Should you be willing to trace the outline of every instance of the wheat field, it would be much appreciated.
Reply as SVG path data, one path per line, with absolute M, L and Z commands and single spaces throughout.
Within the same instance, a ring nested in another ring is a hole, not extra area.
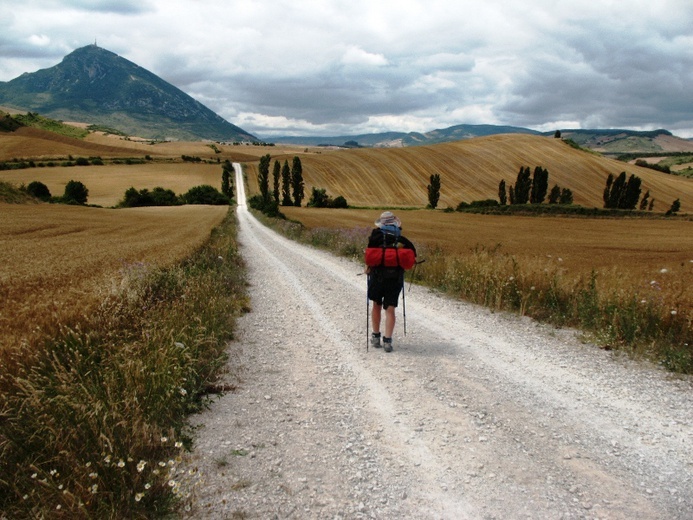
M 48 188 L 53 196 L 61 196 L 64 192 L 65 186 L 70 180 L 81 181 L 89 189 L 88 204 L 106 207 L 113 207 L 122 199 L 126 190 L 132 186 L 139 190 L 146 188 L 150 190 L 158 186 L 171 190 L 180 195 L 197 185 L 208 184 L 220 189 L 222 169 L 220 164 L 168 162 L 154 162 L 152 163 L 127 165 L 123 164 L 108 164 L 101 166 L 82 166 L 33 168 L 0 172 L 0 179 L 17 185 L 28 184 L 33 181 L 43 182 Z
M 683 211 L 693 211 L 693 180 L 665 174 L 572 148 L 560 139 L 522 134 L 504 134 L 429 146 L 389 149 L 328 150 L 301 156 L 307 198 L 312 187 L 325 188 L 331 196 L 344 195 L 352 206 L 425 207 L 428 202 L 426 189 L 432 174 L 440 174 L 442 187 L 439 208 L 455 207 L 461 202 L 488 199 L 498 199 L 498 184 L 504 179 L 507 185 L 514 184 L 519 168 L 541 166 L 549 170 L 549 186 L 556 185 L 573 190 L 575 203 L 589 207 L 603 207 L 602 196 L 607 176 L 611 173 L 616 176 L 624 171 L 629 175 L 634 174 L 641 178 L 643 195 L 648 188 L 655 200 L 655 211 L 664 213 L 675 199 L 680 198 Z M 257 192 L 257 163 L 249 164 L 248 175 L 251 192 Z M 278 155 L 282 162 L 285 155 Z
M 9 345 L 41 329 L 47 332 L 58 323 L 69 321 L 96 305 L 111 291 L 117 290 L 123 277 L 152 265 L 169 265 L 186 257 L 208 239 L 212 228 L 220 223 L 228 211 L 228 207 L 188 206 L 161 208 L 134 208 L 117 210 L 45 204 L 31 205 L 0 204 L 0 294 L 3 304 L 0 310 L 0 342 Z
M 583 275 L 594 269 L 605 272 L 613 269 L 637 275 L 646 285 L 654 278 L 661 277 L 661 269 L 672 272 L 684 269 L 689 275 L 693 275 L 693 222 L 685 220 L 616 219 L 601 219 L 489 215 L 423 210 L 404 210 L 397 213 L 403 224 L 403 233 L 416 244 L 429 248 L 440 247 L 456 255 L 466 255 L 479 246 L 488 249 L 496 248 L 523 261 L 559 263 L 566 272 Z M 282 212 L 290 219 L 298 221 L 309 228 L 325 227 L 335 229 L 372 228 L 381 210 L 353 210 L 281 207 Z M 693 276 L 690 281 L 693 289 Z

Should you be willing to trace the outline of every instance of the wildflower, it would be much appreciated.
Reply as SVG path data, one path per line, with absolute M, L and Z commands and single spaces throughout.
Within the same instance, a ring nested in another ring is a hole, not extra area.
M 64 484 L 60 484 L 58 487 L 59 490 L 62 490 L 64 486 L 62 485 Z
M 643 304 L 647 303 L 648 302 L 644 299 L 642 299 L 640 303 Z
M 187 393 L 186 389 L 181 387 L 179 390 L 179 393 L 184 396 L 188 394 Z
M 654 280 L 651 280 L 650 283 L 650 285 L 654 286 L 655 285 L 658 283 Z
M 170 466 L 174 466 L 175 464 L 174 460 L 169 459 L 171 460 L 168 461 L 168 465 Z
M 141 473 L 144 469 L 146 465 L 146 461 L 142 460 L 137 464 L 137 471 Z
M 96 494 L 98 491 L 98 484 L 95 484 L 91 486 L 90 490 L 92 494 Z
M 174 481 L 173 479 L 168 481 L 168 485 L 169 487 L 173 487 L 177 485 L 176 484 L 175 479 Z
M 91 466 L 91 462 L 87 462 L 85 465 L 86 468 L 89 468 Z
M 98 477 L 98 473 L 97 472 L 93 472 L 89 474 L 89 477 L 93 479 L 96 479 Z
M 151 488 L 151 484 L 150 483 L 146 483 L 144 487 L 145 487 L 145 490 L 149 490 Z
M 110 464 L 111 458 L 111 457 L 112 456 L 108 455 L 104 458 L 104 462 L 106 462 L 106 464 Z
M 56 469 L 53 469 L 48 473 L 52 476 L 56 475 L 57 471 Z
M 664 274 L 668 272 L 668 269 L 664 268 L 663 267 L 660 271 L 660 273 Z
M 152 474 L 156 475 L 160 475 L 158 474 L 160 473 L 158 469 L 154 469 L 152 472 Z
M 161 437 L 161 442 L 164 443 L 166 443 L 168 441 L 168 437 L 164 436 Z
M 672 310 L 671 313 L 671 315 L 675 316 L 676 314 L 677 316 L 677 312 L 676 310 Z
M 144 493 L 137 493 L 135 496 L 135 501 L 138 502 L 144 497 Z
M 24 501 L 25 500 L 26 500 L 30 497 L 26 494 L 22 497 Z
M 166 466 L 166 462 L 162 461 L 161 461 L 157 464 L 161 467 L 165 467 Z
M 125 466 L 125 462 L 121 459 L 120 459 L 117 464 L 117 465 L 119 468 L 123 468 Z
M 178 441 L 175 443 L 175 447 L 178 448 L 182 448 L 183 444 L 182 442 Z
M 536 290 L 535 289 L 535 286 L 531 286 L 530 289 L 532 291 Z
M 184 343 L 180 342 L 175 342 L 174 344 L 177 348 L 182 349 L 186 348 L 185 347 Z
M 37 477 L 37 473 L 33 473 L 31 476 L 32 479 L 36 479 Z
M 60 510 L 62 507 L 59 503 L 56 507 L 56 510 Z

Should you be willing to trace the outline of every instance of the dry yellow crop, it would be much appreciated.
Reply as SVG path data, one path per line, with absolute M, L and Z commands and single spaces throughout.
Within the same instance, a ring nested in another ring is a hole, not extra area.
M 550 188 L 555 184 L 573 190 L 575 203 L 589 207 L 603 207 L 602 195 L 609 172 L 616 176 L 624 170 L 629 175 L 634 174 L 642 179 L 642 191 L 649 190 L 655 200 L 655 211 L 662 212 L 667 210 L 675 199 L 680 198 L 683 211 L 693 211 L 693 180 L 666 174 L 574 149 L 559 139 L 519 134 L 511 134 L 477 138 L 429 146 L 388 149 L 327 150 L 322 153 L 301 156 L 307 199 L 312 187 L 325 188 L 331 196 L 344 195 L 351 205 L 362 206 L 425 207 L 428 202 L 426 189 L 432 174 L 440 174 L 442 187 L 439 208 L 455 207 L 461 202 L 488 199 L 498 199 L 498 184 L 504 179 L 507 185 L 514 184 L 520 167 L 528 167 L 533 171 L 536 165 L 548 169 Z M 257 192 L 257 162 L 247 170 L 251 193 Z
M 619 219 L 500 216 L 420 210 L 398 212 L 403 224 L 403 233 L 418 245 L 430 248 L 439 247 L 456 256 L 470 256 L 475 248 L 495 249 L 516 259 L 523 268 L 550 273 L 559 272 L 564 280 L 586 279 L 592 271 L 598 273 L 601 286 L 610 290 L 639 290 L 653 294 L 693 310 L 693 222 L 685 220 Z M 285 207 L 281 210 L 291 219 L 298 220 L 309 228 L 324 227 L 339 229 L 351 229 L 357 227 L 372 228 L 380 210 L 345 210 Z
M 150 265 L 167 265 L 185 258 L 208 238 L 212 228 L 220 223 L 228 211 L 228 207 L 188 206 L 164 208 L 135 208 L 118 210 L 56 205 L 24 205 L 0 204 L 0 340 L 0 344 L 9 345 L 40 328 L 46 331 L 57 324 L 86 312 L 110 290 L 117 288 L 124 275 Z

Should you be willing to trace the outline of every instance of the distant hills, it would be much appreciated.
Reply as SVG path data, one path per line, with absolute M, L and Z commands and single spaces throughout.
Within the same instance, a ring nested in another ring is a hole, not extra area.
M 59 120 L 85 122 L 117 129 L 128 134 L 152 139 L 171 140 L 257 141 L 256 137 L 227 121 L 176 87 L 143 68 L 109 51 L 94 45 L 89 45 L 71 52 L 58 65 L 32 73 L 26 73 L 8 82 L 0 82 L 0 104 L 12 108 L 34 112 Z
M 470 125 L 463 124 L 424 133 L 410 132 L 411 133 L 393 132 L 327 137 L 293 136 L 284 136 L 267 139 L 279 144 L 292 144 L 318 146 L 340 146 L 349 148 L 364 147 L 373 147 L 392 148 L 436 144 L 446 142 L 450 142 L 477 137 L 508 133 L 518 133 L 540 135 L 540 132 L 520 127 L 492 125 Z
M 265 139 L 280 144 L 316 146 L 335 146 L 349 148 L 373 147 L 378 148 L 396 148 L 453 142 L 466 139 L 502 134 L 520 134 L 553 136 L 555 132 L 540 132 L 522 127 L 495 125 L 469 125 L 464 124 L 422 133 L 412 133 L 393 132 L 327 137 L 299 136 L 283 136 Z M 619 129 L 560 129 L 562 139 L 570 139 L 580 146 L 608 155 L 617 155 L 630 153 L 693 152 L 693 140 L 680 138 L 663 129 L 651 131 L 639 131 Z

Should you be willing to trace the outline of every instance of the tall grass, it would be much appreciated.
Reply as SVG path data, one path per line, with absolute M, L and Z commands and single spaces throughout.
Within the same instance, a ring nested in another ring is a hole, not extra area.
M 641 280 L 625 276 L 616 269 L 595 271 L 587 275 L 571 275 L 562 267 L 560 258 L 552 257 L 521 260 L 503 252 L 500 246 L 492 248 L 477 246 L 462 254 L 451 252 L 440 246 L 418 247 L 418 257 L 427 261 L 416 271 L 416 281 L 459 298 L 497 310 L 511 311 L 559 326 L 575 327 L 584 331 L 605 348 L 623 350 L 636 357 L 648 358 L 674 372 L 693 373 L 693 295 L 689 284 L 693 263 L 682 264 L 675 270 L 662 270 L 657 280 Z M 265 219 L 266 223 L 289 237 L 361 261 L 370 229 L 305 228 L 300 223 Z
M 185 426 L 185 416 L 204 405 L 208 388 L 216 380 L 225 363 L 227 342 L 233 336 L 235 318 L 247 309 L 244 271 L 235 240 L 235 221 L 231 213 L 221 226 L 213 231 L 210 241 L 188 260 L 173 267 L 163 269 L 137 263 L 124 270 L 122 287 L 91 315 L 76 323 L 61 324 L 59 333 L 39 349 L 25 345 L 6 350 L 0 372 L 0 511 L 10 518 L 141 518 L 164 514 L 185 498 L 181 492 L 196 476 L 182 474 L 178 464 L 181 452 L 191 441 Z

